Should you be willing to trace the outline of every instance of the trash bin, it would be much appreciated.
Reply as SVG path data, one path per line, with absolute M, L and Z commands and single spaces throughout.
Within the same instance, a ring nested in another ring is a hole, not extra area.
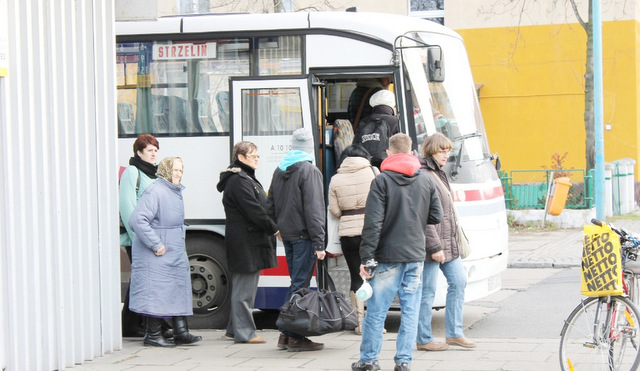
M 561 177 L 554 179 L 548 205 L 548 213 L 552 215 L 560 215 L 565 205 L 568 195 L 569 190 L 571 186 L 570 178 L 566 177 Z

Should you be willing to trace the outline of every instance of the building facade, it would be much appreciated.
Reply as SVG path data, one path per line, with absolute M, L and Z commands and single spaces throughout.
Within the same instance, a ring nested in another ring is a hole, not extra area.
M 446 17 L 446 25 L 460 33 L 465 41 L 476 83 L 482 86 L 479 93 L 482 111 L 492 151 L 500 153 L 504 169 L 539 169 L 551 166 L 551 155 L 568 153 L 564 163 L 567 168 L 585 169 L 585 80 L 587 45 L 586 33 L 568 2 L 552 1 L 547 2 L 478 0 L 447 0 L 447 9 L 468 9 L 464 12 L 455 12 L 455 17 Z M 639 148 L 638 56 L 638 1 L 602 0 L 603 88 L 603 106 L 605 161 L 609 162 L 623 158 L 639 159 Z M 582 19 L 589 21 L 588 1 L 576 1 Z

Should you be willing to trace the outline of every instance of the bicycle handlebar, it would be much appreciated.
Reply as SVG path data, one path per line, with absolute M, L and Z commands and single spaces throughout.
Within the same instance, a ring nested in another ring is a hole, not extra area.
M 595 218 L 592 218 L 591 221 L 591 223 L 598 226 L 602 226 L 603 224 L 603 222 Z

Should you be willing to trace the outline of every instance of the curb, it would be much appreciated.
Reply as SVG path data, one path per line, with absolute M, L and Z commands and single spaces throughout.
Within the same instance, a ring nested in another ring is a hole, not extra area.
M 511 262 L 507 264 L 507 268 L 554 268 L 558 269 L 571 268 L 576 268 L 582 266 L 577 263 L 567 263 L 545 262 Z

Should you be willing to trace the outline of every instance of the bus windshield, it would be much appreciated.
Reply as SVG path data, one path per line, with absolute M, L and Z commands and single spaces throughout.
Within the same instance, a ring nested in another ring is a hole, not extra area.
M 453 142 L 452 159 L 462 156 L 462 161 L 483 160 L 489 155 L 488 145 L 473 83 L 464 46 L 461 40 L 450 37 L 444 38 L 438 35 L 437 44 L 433 35 L 425 33 L 413 33 L 402 39 L 402 54 L 411 96 L 413 117 L 419 147 L 421 147 L 427 135 L 437 131 L 448 137 Z M 430 82 L 428 76 L 428 68 L 427 46 L 419 47 L 422 43 L 441 46 L 443 53 L 443 63 L 446 67 L 444 82 Z

